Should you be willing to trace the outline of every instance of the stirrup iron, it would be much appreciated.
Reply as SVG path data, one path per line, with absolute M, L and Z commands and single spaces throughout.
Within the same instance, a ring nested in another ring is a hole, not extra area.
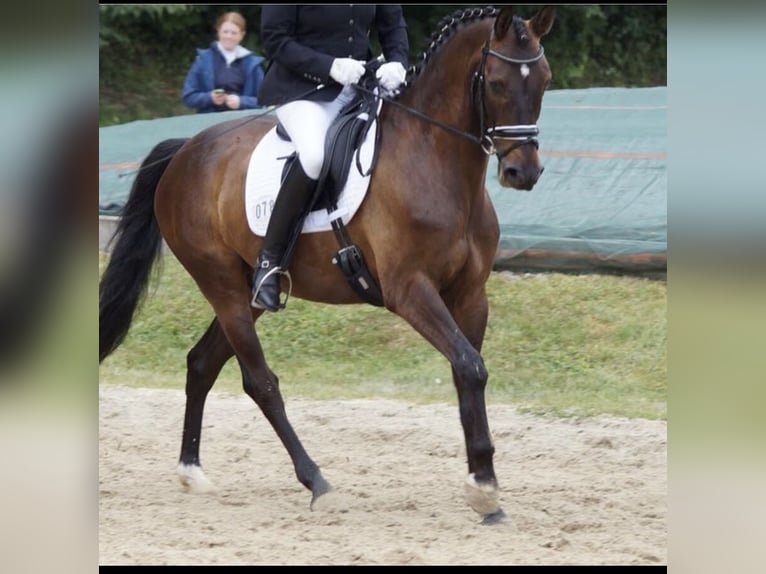
M 288 288 L 284 298 L 284 300 L 280 300 L 277 310 L 284 309 L 291 294 L 292 286 L 292 279 L 289 270 L 283 270 L 280 266 L 275 266 L 265 274 L 260 283 L 260 284 L 254 288 L 253 294 L 250 305 L 254 308 L 264 310 L 268 310 L 257 302 L 257 297 L 263 284 L 267 278 L 273 274 L 280 274 L 285 276 L 288 281 Z

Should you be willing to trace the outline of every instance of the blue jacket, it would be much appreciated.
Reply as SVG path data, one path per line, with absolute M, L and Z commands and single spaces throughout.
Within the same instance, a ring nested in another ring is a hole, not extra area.
M 210 92 L 215 88 L 214 69 L 214 50 L 216 50 L 214 41 L 209 48 L 197 49 L 197 56 L 186 76 L 183 87 L 182 98 L 185 105 L 196 110 L 200 113 L 222 111 L 212 103 Z M 240 98 L 240 109 L 250 109 L 259 107 L 257 95 L 264 76 L 264 70 L 260 64 L 264 61 L 264 57 L 249 53 L 242 58 L 245 72 L 245 81 Z

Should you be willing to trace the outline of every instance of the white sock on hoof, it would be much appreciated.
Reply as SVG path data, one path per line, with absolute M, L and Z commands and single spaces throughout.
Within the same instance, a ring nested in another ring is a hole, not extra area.
M 206 493 L 215 491 L 216 487 L 206 477 L 200 466 L 194 465 L 179 464 L 176 471 L 180 481 L 186 491 L 192 493 Z
M 499 502 L 499 493 L 497 487 L 488 483 L 480 484 L 476 481 L 474 473 L 470 473 L 467 478 L 464 486 L 465 494 L 468 503 L 474 511 L 484 516 L 495 512 L 500 509 Z

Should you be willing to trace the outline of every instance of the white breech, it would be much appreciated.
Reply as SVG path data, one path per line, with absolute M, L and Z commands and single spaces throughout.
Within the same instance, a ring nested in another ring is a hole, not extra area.
M 342 108 L 353 99 L 356 90 L 351 86 L 346 86 L 336 98 L 329 102 L 323 102 L 300 100 L 288 103 L 276 109 L 276 115 L 289 135 L 298 153 L 299 160 L 306 175 L 313 179 L 318 179 L 320 174 L 324 159 L 325 135 L 332 122 L 337 116 Z

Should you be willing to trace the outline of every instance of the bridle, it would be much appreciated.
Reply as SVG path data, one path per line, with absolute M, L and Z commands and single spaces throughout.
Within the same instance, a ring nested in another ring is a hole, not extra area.
M 539 150 L 539 143 L 536 137 L 540 132 L 536 124 L 527 124 L 494 126 L 485 128 L 487 115 L 485 96 L 485 76 L 484 72 L 488 55 L 494 56 L 505 62 L 522 65 L 537 62 L 543 57 L 544 53 L 543 45 L 539 45 L 539 51 L 535 56 L 525 59 L 513 58 L 491 49 L 488 40 L 483 47 L 480 65 L 473 78 L 473 90 L 479 93 L 479 116 L 481 139 L 481 146 L 486 155 L 496 154 L 499 161 L 512 151 L 523 145 L 532 144 Z M 501 153 L 498 153 L 495 144 L 495 139 L 506 140 L 514 140 L 514 143 Z

